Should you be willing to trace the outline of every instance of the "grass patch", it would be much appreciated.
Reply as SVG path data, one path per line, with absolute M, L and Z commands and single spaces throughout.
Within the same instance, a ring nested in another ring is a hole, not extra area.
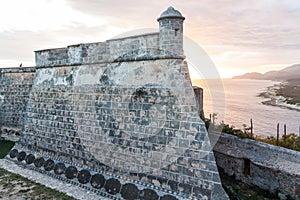
M 14 146 L 15 142 L 3 140 L 0 140 L 0 159 L 4 158 L 12 148 Z
M 221 178 L 223 187 L 231 200 L 279 200 L 279 199 L 276 194 L 273 194 L 265 190 L 260 189 L 260 188 L 255 186 L 251 186 L 239 181 L 235 180 L 235 178 L 227 175 L 224 172 L 221 168 L 217 168 L 219 169 L 219 173 Z
M 45 199 L 56 199 L 69 200 L 74 198 L 70 197 L 63 193 L 58 191 L 58 190 L 45 187 L 45 186 L 38 183 L 35 183 L 31 193 L 31 195 L 36 196 L 40 196 L 44 198 Z
M 26 193 L 30 191 L 32 189 L 28 188 L 30 189 L 25 189 L 19 190 L 19 193 Z
M 54 199 L 67 200 L 71 200 L 75 199 L 67 195 L 54 189 L 52 189 L 38 183 L 36 183 L 32 181 L 17 174 L 12 173 L 7 171 L 7 170 L 0 168 L 0 186 L 7 186 L 4 188 L 8 188 L 8 192 L 4 194 L 1 194 L 4 199 L 6 194 L 6 197 L 11 197 L 11 198 L 20 197 L 25 200 L 27 196 L 29 200 L 33 197 L 36 199 Z M 21 185 L 19 184 L 22 183 Z
M 21 197 L 23 199 L 32 199 L 33 196 L 35 200 L 36 199 L 50 199 L 71 200 L 75 199 L 67 195 L 54 189 L 52 189 L 38 183 L 36 183 L 17 174 L 11 173 L 4 169 L 0 168 L 0 187 L 7 189 L 8 191 L 3 194 L 0 190 L 1 198 L 17 198 Z M 15 144 L 15 142 L 3 140 L 0 140 L 0 159 L 4 158 L 8 154 Z
M 222 122 L 218 125 L 211 124 L 210 120 L 205 118 L 205 122 L 207 129 L 209 126 L 213 126 L 213 130 L 222 130 L 222 133 L 225 133 L 237 136 L 241 138 L 246 138 L 262 142 L 276 146 L 278 146 L 282 147 L 296 151 L 300 151 L 300 137 L 294 133 L 291 133 L 285 135 L 287 136 L 281 135 L 278 139 L 273 136 L 264 137 L 256 135 L 252 135 L 249 130 L 249 126 L 248 128 L 244 123 L 244 130 L 238 129 L 237 129 L 233 126 L 231 126 Z

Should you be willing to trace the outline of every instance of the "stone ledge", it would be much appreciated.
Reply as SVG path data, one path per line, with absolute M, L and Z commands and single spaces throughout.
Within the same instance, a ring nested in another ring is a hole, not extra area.
M 143 57 L 139 58 L 140 57 L 134 58 L 118 58 L 113 61 L 108 61 L 89 63 L 85 63 L 69 64 L 65 64 L 57 65 L 59 64 L 51 65 L 47 65 L 33 67 L 36 69 L 47 68 L 56 68 L 65 67 L 84 66 L 92 65 L 105 64 L 115 63 L 128 62 L 146 61 L 165 60 L 183 60 L 187 57 L 183 56 L 160 56 L 158 55 L 156 56 Z M 22 72 L 23 71 L 19 72 L 22 73 Z
M 36 71 L 36 67 L 32 66 L 34 67 L 15 67 L 1 68 L 0 71 L 1 75 L 3 73 L 23 73 L 30 72 L 34 72 Z
M 300 152 L 299 152 L 282 147 L 271 145 L 266 143 L 260 142 L 253 140 L 244 138 L 240 138 L 236 136 L 231 135 L 222 133 L 219 139 L 217 144 L 214 148 L 214 150 L 221 152 L 226 149 L 228 150 L 227 153 L 235 157 L 241 158 L 245 157 L 250 157 L 256 162 L 263 162 L 266 160 L 274 160 L 278 159 L 280 160 L 284 160 L 296 163 L 300 166 Z M 255 154 L 256 155 L 249 153 L 253 151 L 257 153 Z M 265 151 L 261 151 L 262 148 Z M 244 146 L 247 145 L 247 149 L 246 146 Z
M 243 139 L 236 136 L 226 134 L 222 134 L 214 147 L 214 152 L 217 164 L 221 168 L 223 168 L 225 173 L 230 176 L 234 175 L 236 179 L 245 182 L 246 184 L 255 185 L 261 188 L 280 195 L 281 194 L 292 199 L 299 199 L 300 186 L 299 182 L 300 178 L 300 152 L 287 149 L 248 139 Z
M 118 41 L 128 39 L 132 39 L 142 37 L 150 36 L 155 35 L 159 35 L 159 32 L 155 32 L 151 33 L 147 33 L 138 35 L 129 36 L 125 37 L 115 38 L 107 40 L 106 41 L 106 42 L 113 41 Z

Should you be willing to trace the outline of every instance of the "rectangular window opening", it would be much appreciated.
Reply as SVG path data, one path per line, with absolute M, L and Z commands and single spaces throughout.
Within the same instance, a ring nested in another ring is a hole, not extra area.
M 251 163 L 250 159 L 246 158 L 244 158 L 244 170 L 243 171 L 244 175 L 245 175 L 249 176 L 250 174 L 250 163 Z

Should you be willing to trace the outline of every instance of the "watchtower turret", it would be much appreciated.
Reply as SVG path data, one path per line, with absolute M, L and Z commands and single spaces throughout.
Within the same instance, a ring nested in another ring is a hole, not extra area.
M 176 56 L 183 56 L 183 22 L 185 18 L 182 15 L 178 10 L 175 10 L 171 5 L 167 10 L 163 12 L 157 20 L 158 20 L 159 24 L 159 34 L 160 32 L 159 45 L 160 49 L 165 51 L 168 54 Z

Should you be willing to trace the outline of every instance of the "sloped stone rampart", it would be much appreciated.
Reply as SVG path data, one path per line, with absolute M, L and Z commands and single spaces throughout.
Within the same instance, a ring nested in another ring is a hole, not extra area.
M 132 189 L 138 197 L 142 199 L 148 195 L 160 198 L 180 199 L 185 198 L 212 199 L 223 191 L 212 151 L 204 124 L 199 117 L 194 94 L 190 81 L 187 77 L 187 66 L 182 59 L 167 59 L 165 60 L 127 62 L 68 67 L 42 68 L 37 70 L 27 108 L 26 121 L 20 141 L 11 153 L 10 158 L 48 172 L 65 177 L 88 187 L 105 189 L 104 194 L 125 198 L 128 194 L 124 189 Z

